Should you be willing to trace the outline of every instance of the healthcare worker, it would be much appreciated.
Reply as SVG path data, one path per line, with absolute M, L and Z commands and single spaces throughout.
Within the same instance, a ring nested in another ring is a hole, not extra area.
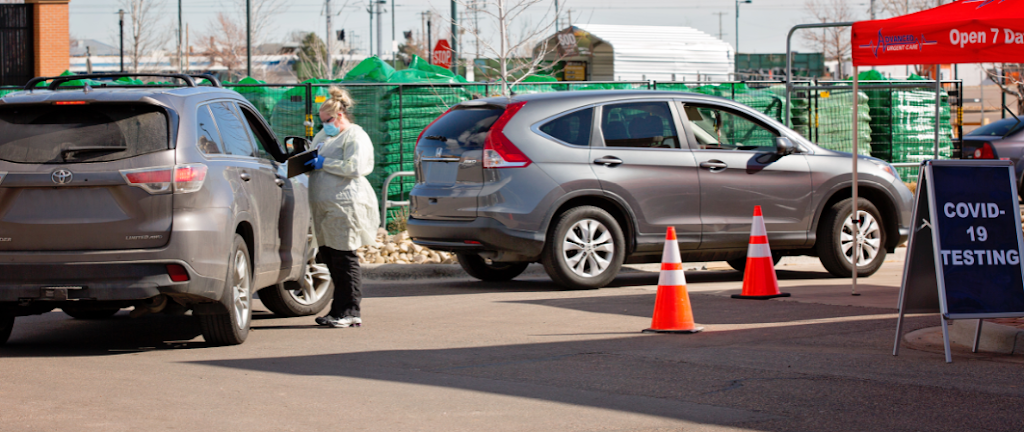
M 374 169 L 374 154 L 372 142 L 366 132 L 359 126 L 351 122 L 350 114 L 354 104 L 348 92 L 341 88 L 329 87 L 330 98 L 320 106 L 319 113 L 323 128 L 314 138 L 313 144 L 319 149 L 318 157 L 305 163 L 315 168 L 309 175 L 309 199 L 320 253 L 330 272 L 335 288 L 332 306 L 328 315 L 316 318 L 317 324 L 332 327 L 347 327 L 360 326 L 362 322 L 360 307 L 361 295 L 360 280 L 360 268 L 355 251 L 362 246 L 375 244 L 377 231 L 380 224 L 378 202 L 374 192 L 366 178 Z

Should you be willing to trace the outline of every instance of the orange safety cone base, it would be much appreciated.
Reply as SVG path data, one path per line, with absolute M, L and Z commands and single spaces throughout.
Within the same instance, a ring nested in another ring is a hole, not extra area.
M 653 329 L 648 329 L 642 330 L 642 333 L 663 333 L 684 334 L 688 334 L 697 333 L 702 331 L 705 329 L 702 327 L 697 327 L 692 329 L 686 330 L 675 330 Z
M 778 293 L 780 294 L 768 295 L 761 295 L 763 296 L 755 295 L 747 295 L 735 294 L 731 296 L 732 298 L 743 299 L 752 299 L 763 300 L 780 297 L 790 297 L 790 293 Z

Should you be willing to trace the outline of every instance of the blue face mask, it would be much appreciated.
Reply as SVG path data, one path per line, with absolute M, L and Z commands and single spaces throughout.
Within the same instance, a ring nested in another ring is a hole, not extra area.
M 323 129 L 325 133 L 329 136 L 336 136 L 340 133 L 340 129 L 332 123 L 324 123 L 323 125 Z

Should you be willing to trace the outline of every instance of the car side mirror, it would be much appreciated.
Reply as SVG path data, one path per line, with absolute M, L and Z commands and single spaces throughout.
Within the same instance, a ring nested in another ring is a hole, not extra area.
M 295 136 L 288 136 L 284 138 L 284 142 L 290 154 L 294 155 L 305 151 L 309 147 L 309 143 L 307 139 L 303 137 Z
M 796 147 L 788 137 L 776 137 L 776 155 L 783 156 L 795 153 L 796 151 Z

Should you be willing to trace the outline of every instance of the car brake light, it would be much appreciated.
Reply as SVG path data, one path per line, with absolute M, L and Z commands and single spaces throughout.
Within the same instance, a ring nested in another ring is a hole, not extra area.
M 514 145 L 503 133 L 503 129 L 512 118 L 527 102 L 522 101 L 508 105 L 503 113 L 492 126 L 485 140 L 483 154 L 483 165 L 484 169 L 497 168 L 517 168 L 529 166 L 532 161 Z
M 974 159 L 995 159 L 995 155 L 992 147 L 989 142 L 984 142 L 981 147 L 977 148 L 974 153 Z
M 123 176 L 129 185 L 141 188 L 152 194 L 167 193 L 189 193 L 197 191 L 201 188 L 204 182 L 207 170 L 207 166 L 203 164 L 188 164 L 169 167 L 160 167 L 126 170 L 120 170 Z
M 189 276 L 187 271 L 182 265 L 176 264 L 168 264 L 166 267 L 167 272 L 173 282 L 184 282 L 189 281 Z
M 191 164 L 189 165 L 179 165 L 175 167 L 175 193 L 189 193 L 197 191 L 201 188 L 204 182 L 207 170 L 207 166 L 203 164 Z
M 58 106 L 69 105 L 84 105 L 88 103 L 85 101 L 57 101 L 53 103 Z

